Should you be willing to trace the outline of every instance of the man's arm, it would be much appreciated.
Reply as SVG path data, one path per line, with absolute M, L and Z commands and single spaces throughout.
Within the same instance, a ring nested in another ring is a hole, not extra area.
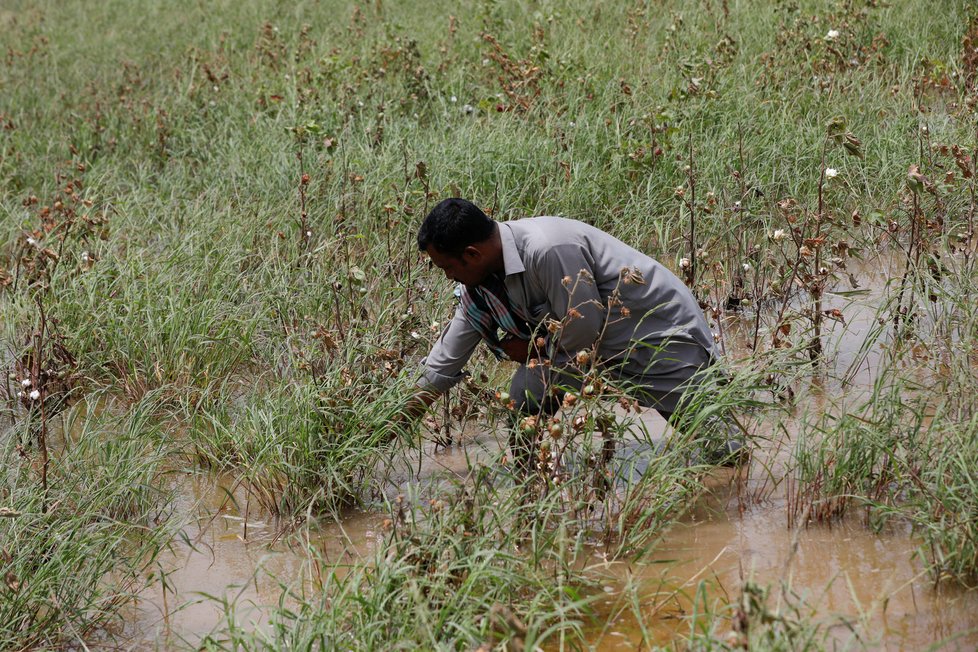
M 515 336 L 508 336 L 500 341 L 500 346 L 506 354 L 509 359 L 518 363 L 523 364 L 527 362 L 533 352 L 530 351 L 530 342 Z
M 481 340 L 479 333 L 469 324 L 460 306 L 458 306 L 451 321 L 433 345 L 427 356 L 421 362 L 423 369 L 417 383 L 418 389 L 438 395 L 445 392 L 463 379 L 462 370 Z
M 480 335 L 470 326 L 463 313 L 461 307 L 458 307 L 450 323 L 435 342 L 426 358 L 422 362 L 422 370 L 413 393 L 407 400 L 401 410 L 401 417 L 409 423 L 417 420 L 438 397 L 464 378 L 462 371 L 481 339 Z

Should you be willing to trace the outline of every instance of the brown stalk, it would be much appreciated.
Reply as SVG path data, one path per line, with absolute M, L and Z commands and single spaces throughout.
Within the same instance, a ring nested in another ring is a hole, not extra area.
M 41 424 L 38 439 L 41 460 L 42 512 L 47 513 L 48 481 L 49 457 L 47 446 L 47 415 L 45 407 L 45 390 L 44 385 L 41 381 L 41 361 L 43 353 L 47 326 L 43 303 L 40 297 L 36 297 L 36 302 L 39 313 L 39 327 L 34 336 L 34 348 L 30 374 L 32 386 L 41 393 L 38 399 L 40 407 Z

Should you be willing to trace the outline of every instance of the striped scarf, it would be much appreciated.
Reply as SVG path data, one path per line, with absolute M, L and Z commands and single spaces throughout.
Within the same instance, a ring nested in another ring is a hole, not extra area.
M 502 279 L 492 274 L 483 284 L 471 288 L 461 284 L 459 296 L 464 315 L 467 321 L 480 335 L 497 359 L 504 360 L 509 359 L 501 345 L 500 331 L 504 332 L 503 337 L 512 336 L 529 341 L 532 335 L 532 330 L 525 316 L 511 306 Z

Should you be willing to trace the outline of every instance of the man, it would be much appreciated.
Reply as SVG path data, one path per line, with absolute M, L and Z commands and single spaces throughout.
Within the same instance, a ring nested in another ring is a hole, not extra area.
M 594 367 L 668 420 L 682 407 L 684 391 L 696 385 L 696 374 L 710 365 L 716 358 L 713 337 L 695 298 L 684 284 L 664 266 L 608 234 L 581 222 L 557 217 L 537 217 L 499 223 L 486 216 L 475 204 L 455 197 L 438 203 L 425 219 L 417 235 L 418 246 L 449 279 L 460 283 L 460 303 L 454 316 L 425 359 L 412 412 L 416 414 L 464 377 L 461 371 L 479 343 L 484 341 L 498 357 L 519 362 L 509 391 L 516 413 L 552 415 L 560 407 L 565 389 L 580 387 L 586 373 Z M 514 455 L 526 454 L 530 442 L 511 441 Z

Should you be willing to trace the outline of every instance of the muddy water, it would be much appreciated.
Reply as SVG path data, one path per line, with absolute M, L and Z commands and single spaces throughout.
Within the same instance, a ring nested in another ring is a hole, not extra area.
M 267 622 L 267 609 L 278 604 L 283 584 L 293 586 L 312 585 L 313 566 L 305 551 L 312 547 L 342 575 L 345 567 L 372 559 L 372 552 L 384 541 L 383 523 L 386 513 L 347 511 L 340 521 L 314 530 L 309 541 L 297 541 L 281 534 L 288 524 L 263 516 L 248 504 L 247 492 L 232 477 L 187 475 L 174 481 L 178 496 L 173 517 L 189 521 L 171 552 L 163 555 L 161 564 L 166 590 L 158 583 L 142 593 L 138 604 L 126 615 L 130 623 L 124 635 L 135 648 L 147 650 L 199 644 L 209 633 L 220 639 L 224 623 L 224 603 L 233 603 L 239 624 L 263 627 Z M 466 438 L 464 447 L 443 448 L 430 443 L 408 455 L 385 473 L 388 493 L 410 492 L 415 495 L 438 493 L 438 486 L 449 478 L 462 478 L 473 461 L 487 459 L 500 450 L 500 442 L 486 433 Z
M 653 559 L 666 563 L 637 566 L 613 565 L 605 569 L 609 593 L 597 610 L 611 615 L 621 610 L 623 580 L 629 577 L 642 585 L 642 615 L 656 644 L 667 644 L 676 633 L 690 634 L 689 615 L 696 609 L 692 598 L 703 581 L 708 603 L 736 602 L 747 579 L 772 588 L 768 606 L 790 616 L 780 599 L 782 586 L 790 587 L 790 603 L 800 607 L 800 614 L 818 613 L 818 621 L 826 624 L 829 637 L 841 645 L 854 642 L 854 631 L 869 647 L 908 651 L 924 649 L 939 641 L 948 641 L 944 649 L 975 650 L 978 646 L 978 592 L 947 588 L 937 590 L 914 558 L 915 545 L 908 532 L 901 530 L 873 534 L 857 516 L 836 524 L 793 531 L 787 528 L 784 504 L 775 504 L 741 513 L 734 489 L 719 487 L 690 516 L 668 533 Z M 599 650 L 636 650 L 643 640 L 636 615 L 628 611 L 592 632 L 592 641 Z
M 596 565 L 593 572 L 607 589 L 607 596 L 594 607 L 601 621 L 618 614 L 589 633 L 597 650 L 635 650 L 643 641 L 635 614 L 622 610 L 626 585 L 638 582 L 643 619 L 651 630 L 655 644 L 667 644 L 675 634 L 689 633 L 688 619 L 699 582 L 704 581 L 709 602 L 737 598 L 746 578 L 776 588 L 770 606 L 777 607 L 776 590 L 784 582 L 805 600 L 804 608 L 818 611 L 820 621 L 847 620 L 863 639 L 888 650 L 920 650 L 935 642 L 960 637 L 945 649 L 978 650 L 978 593 L 943 588 L 937 592 L 914 558 L 915 542 L 902 530 L 873 534 L 857 515 L 839 524 L 789 531 L 783 501 L 753 506 L 743 512 L 735 473 L 718 470 L 710 493 L 667 535 L 652 559 L 660 563 Z M 310 567 L 302 551 L 274 538 L 278 524 L 250 517 L 246 530 L 241 513 L 212 479 L 189 481 L 185 486 L 186 509 L 199 509 L 203 519 L 186 530 L 195 547 L 180 543 L 162 565 L 168 573 L 166 596 L 158 585 L 146 593 L 133 614 L 132 642 L 144 649 L 199 642 L 206 634 L 222 630 L 222 608 L 211 596 L 234 603 L 240 624 L 265 625 L 264 608 L 277 604 L 281 590 L 278 581 L 295 585 L 310 580 Z M 314 546 L 338 568 L 367 559 L 383 539 L 382 513 L 348 513 L 341 523 L 324 527 L 315 535 Z M 422 470 L 434 474 L 463 472 L 474 452 L 466 446 L 431 452 L 432 464 Z M 831 636 L 843 643 L 854 636 L 848 628 L 838 625 L 831 629 Z M 487 450 L 484 441 L 474 451 Z
M 842 523 L 791 530 L 787 526 L 787 512 L 780 488 L 763 489 L 763 475 L 756 465 L 746 477 L 723 469 L 715 474 L 712 489 L 682 521 L 667 533 L 651 564 L 613 564 L 594 568 L 607 590 L 597 609 L 600 624 L 590 629 L 590 639 L 598 650 L 634 650 L 643 643 L 637 617 L 623 607 L 626 584 L 639 586 L 641 620 L 650 628 L 653 643 L 666 644 L 678 633 L 688 633 L 692 599 L 702 581 L 707 600 L 728 602 L 738 597 L 746 579 L 772 588 L 771 608 L 778 607 L 779 587 L 788 586 L 805 604 L 802 613 L 817 612 L 819 622 L 838 623 L 830 628 L 831 638 L 843 645 L 857 639 L 877 649 L 916 650 L 947 640 L 946 649 L 978 649 L 978 591 L 935 589 L 915 559 L 916 542 L 901 528 L 874 535 L 855 513 Z M 186 478 L 180 481 L 181 501 L 176 510 L 192 520 L 186 531 L 189 543 L 177 543 L 161 564 L 167 575 L 167 591 L 158 586 L 144 594 L 132 617 L 132 641 L 142 648 L 168 647 L 171 643 L 197 644 L 206 634 L 222 630 L 221 611 L 213 598 L 233 602 L 240 622 L 263 627 L 267 605 L 276 605 L 281 591 L 278 581 L 296 586 L 309 578 L 310 564 L 298 547 L 276 538 L 283 526 L 246 509 L 246 497 L 229 478 Z M 875 380 L 883 350 L 877 345 L 862 349 L 866 333 L 877 326 L 876 306 L 887 282 L 901 271 L 893 260 L 873 260 L 854 270 L 865 291 L 857 297 L 829 294 L 823 307 L 842 309 L 846 322 L 828 322 L 826 340 L 834 371 L 804 389 L 803 408 L 812 411 L 838 409 L 838 401 L 863 395 Z M 443 450 L 430 445 L 407 456 L 391 471 L 386 492 L 436 493 L 442 478 L 463 477 L 472 461 L 491 457 L 502 445 L 488 433 L 466 438 L 464 445 Z M 349 513 L 338 523 L 317 529 L 313 545 L 338 568 L 367 559 L 383 539 L 383 513 Z M 727 352 L 734 356 L 753 335 L 749 316 L 725 323 Z M 654 414 L 642 416 L 654 436 L 663 437 L 664 423 Z M 784 457 L 789 446 L 785 445 L 776 456 Z M 743 498 L 761 494 L 764 501 Z M 798 424 L 785 424 L 789 434 Z

